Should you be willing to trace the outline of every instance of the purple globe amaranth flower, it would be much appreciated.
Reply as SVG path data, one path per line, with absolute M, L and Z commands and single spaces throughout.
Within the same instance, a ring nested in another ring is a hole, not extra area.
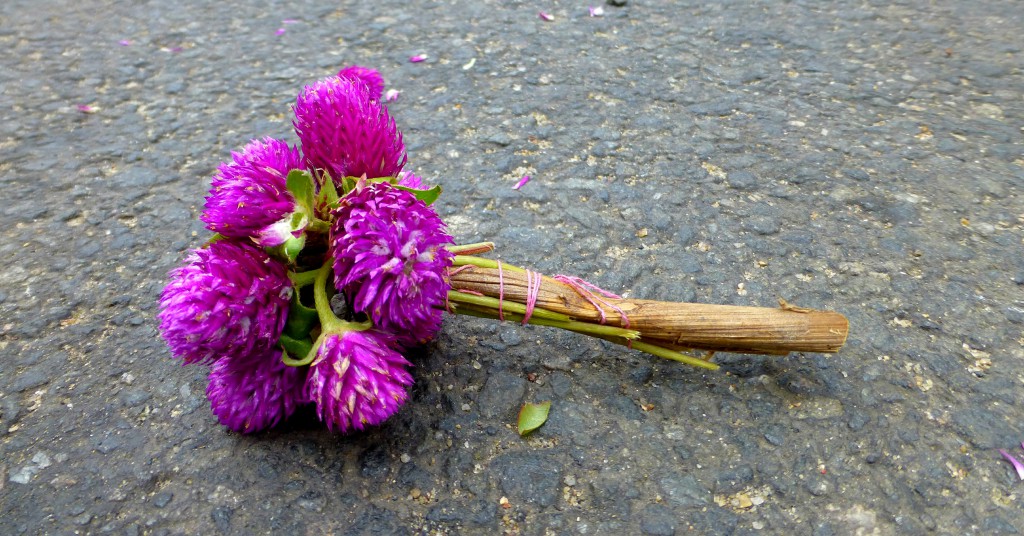
M 293 236 L 290 216 L 296 209 L 296 200 L 286 188 L 286 177 L 291 170 L 304 168 L 304 162 L 298 150 L 283 141 L 271 138 L 251 141 L 241 152 L 232 152 L 232 161 L 221 164 L 212 180 L 212 184 L 201 219 L 211 231 L 233 238 L 251 238 L 262 246 L 277 246 Z
M 213 412 L 221 423 L 232 430 L 242 433 L 254 433 L 272 427 L 292 415 L 297 407 L 305 402 L 304 388 L 306 377 L 306 368 L 286 366 L 281 360 L 282 353 L 280 349 L 272 348 L 251 356 L 232 356 L 217 360 L 212 366 L 206 392 Z
M 353 65 L 340 70 L 337 76 L 341 78 L 359 82 L 367 86 L 371 98 L 379 100 L 383 94 L 385 83 L 383 78 L 377 70 L 356 65 Z
M 354 310 L 369 315 L 376 326 L 397 336 L 400 343 L 409 346 L 429 341 L 440 328 L 442 312 L 450 286 L 446 278 L 447 269 L 452 265 L 453 255 L 444 246 L 454 241 L 445 231 L 445 224 L 431 208 L 411 194 L 385 183 L 376 183 L 363 186 L 344 198 L 335 213 L 335 220 L 331 233 L 331 253 L 334 258 L 335 287 L 347 293 Z
M 378 425 L 395 413 L 408 397 L 406 388 L 414 382 L 407 368 L 411 364 L 394 349 L 394 339 L 388 334 L 375 330 L 329 334 L 324 338 L 310 367 L 305 386 L 306 399 L 316 404 L 317 414 L 330 430 L 344 433 L 353 429 L 362 430 L 367 425 Z
M 380 99 L 374 99 L 365 84 L 340 77 L 331 77 L 305 87 L 299 94 L 294 108 L 295 118 L 293 123 L 309 168 L 326 170 L 339 186 L 342 177 L 350 176 L 359 177 L 365 174 L 368 178 L 391 177 L 401 171 L 407 160 L 402 136 Z
M 184 360 L 185 364 L 210 363 L 224 356 L 245 356 L 266 351 L 277 343 L 287 317 L 292 287 L 284 265 L 273 259 L 261 249 L 247 242 L 224 240 L 210 244 L 207 248 L 194 250 L 183 265 L 170 273 L 171 280 L 163 291 L 160 300 L 160 330 L 173 355 Z

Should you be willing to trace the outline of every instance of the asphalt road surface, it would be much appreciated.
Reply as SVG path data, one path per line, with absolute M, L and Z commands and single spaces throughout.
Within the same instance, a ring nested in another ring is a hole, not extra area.
M 1024 459 L 1024 99 L 1024 10 L 1014 1 L 630 1 L 621 6 L 580 2 L 211 2 L 6 0 L 0 8 L 0 255 L 0 534 L 811 534 L 1016 534 L 1024 531 L 1024 485 L 998 448 Z M 226 431 L 208 410 L 203 367 L 180 367 L 161 341 L 153 315 L 167 272 L 210 236 L 197 219 L 213 170 L 254 137 L 275 136 L 295 142 L 290 109 L 299 88 L 352 63 L 376 67 L 401 96 L 389 106 L 408 143 L 409 169 L 446 189 L 437 206 L 458 242 L 495 241 L 497 258 L 550 273 L 571 273 L 638 298 L 770 306 L 780 297 L 799 306 L 838 310 L 851 319 L 851 337 L 840 353 L 769 357 L 719 353 L 720 372 L 696 370 L 579 336 L 464 317 L 448 318 L 437 340 L 412 355 L 416 383 L 406 406 L 381 428 L 348 436 L 331 435 L 306 410 L 276 430 L 248 437 Z M 513 427 L 522 403 L 552 400 L 549 422 L 526 440 Z M 524 174 L 533 178 L 522 190 L 511 189 Z

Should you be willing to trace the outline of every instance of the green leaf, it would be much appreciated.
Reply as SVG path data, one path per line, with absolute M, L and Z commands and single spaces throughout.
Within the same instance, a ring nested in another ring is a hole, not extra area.
M 287 336 L 294 339 L 300 339 L 308 337 L 312 329 L 318 322 L 318 315 L 315 309 L 307 307 L 301 303 L 299 296 L 300 292 L 296 289 L 292 297 L 287 318 L 282 337 Z
M 297 238 L 293 237 L 285 241 L 285 243 L 280 245 L 282 256 L 283 254 L 290 264 L 294 264 L 306 243 L 306 235 L 302 234 Z
M 325 179 L 323 184 L 317 197 L 317 202 L 318 206 L 332 206 L 337 203 L 340 198 L 333 180 L 328 175 Z
M 536 404 L 528 403 L 523 405 L 519 414 L 518 421 L 518 432 L 520 436 L 524 436 L 535 430 L 545 423 L 548 417 L 551 405 L 550 400 Z
M 291 359 L 290 355 L 308 357 L 312 349 L 312 341 L 308 338 L 293 338 L 286 335 L 282 334 L 279 340 L 279 344 L 282 348 L 284 352 L 283 361 L 291 366 L 301 366 L 302 360 L 297 360 Z
M 202 247 L 205 248 L 217 242 L 228 239 L 227 237 L 218 233 L 213 234 Z
M 395 185 L 394 187 L 411 193 L 418 199 L 429 205 L 435 202 L 442 193 L 442 188 L 438 185 L 435 186 L 429 189 L 424 190 L 414 189 L 399 185 Z
M 314 214 L 313 207 L 315 192 L 315 184 L 312 176 L 308 171 L 295 169 L 289 172 L 286 179 L 286 187 L 295 199 L 298 205 L 305 209 L 306 213 L 310 214 Z
M 355 189 L 358 182 L 358 178 L 354 177 L 342 177 L 342 194 L 346 195 Z

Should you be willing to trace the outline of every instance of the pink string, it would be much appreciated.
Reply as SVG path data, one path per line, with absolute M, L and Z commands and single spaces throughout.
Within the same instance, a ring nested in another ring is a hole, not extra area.
M 453 276 L 463 271 L 465 271 L 474 267 L 473 265 L 463 265 L 453 270 L 449 270 L 449 274 L 448 272 L 449 277 Z
M 481 292 L 469 289 L 465 289 L 459 288 L 461 289 L 456 289 L 456 291 L 467 294 L 478 296 L 485 296 Z
M 542 283 L 542 274 L 525 269 L 527 280 L 527 287 L 526 308 L 522 324 L 526 325 L 533 313 Z
M 625 312 L 619 307 L 595 295 L 594 291 L 598 292 L 606 297 L 616 299 L 621 299 L 621 297 L 603 289 L 578 277 L 559 274 L 552 278 L 564 283 L 572 288 L 598 311 L 600 318 L 600 323 L 605 324 L 606 320 L 606 316 L 602 305 L 606 306 L 611 309 L 619 313 L 622 321 L 622 327 L 628 329 L 630 325 L 629 319 Z
M 504 321 L 503 306 L 503 299 L 504 289 L 503 276 L 502 265 L 501 260 L 497 261 L 497 266 L 499 282 L 499 294 L 498 301 L 499 299 L 498 315 L 500 321 Z

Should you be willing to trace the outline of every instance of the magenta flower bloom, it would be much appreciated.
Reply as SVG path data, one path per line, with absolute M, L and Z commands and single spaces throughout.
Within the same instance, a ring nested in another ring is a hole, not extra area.
M 452 265 L 453 255 L 443 246 L 454 242 L 445 230 L 445 224 L 431 208 L 410 193 L 385 183 L 369 184 L 345 198 L 336 212 L 331 235 L 331 252 L 334 258 L 335 285 L 341 291 L 346 292 L 355 311 L 367 314 L 378 328 L 397 335 L 400 343 L 406 346 L 424 343 L 433 337 L 440 328 L 442 312 L 450 285 L 445 277 L 447 269 Z
M 206 248 L 194 250 L 183 265 L 170 273 L 170 281 L 163 291 L 160 300 L 160 330 L 173 355 L 184 360 L 184 364 L 211 363 L 224 356 L 246 356 L 264 352 L 276 344 L 286 320 L 292 288 L 285 266 L 273 259 L 261 249 L 246 242 L 225 240 L 213 243 Z
M 378 71 L 371 68 L 354 65 L 341 69 L 337 75 L 341 78 L 362 83 L 368 88 L 370 97 L 374 99 L 380 99 L 384 91 L 384 79 Z
M 395 342 L 388 334 L 374 330 L 363 331 L 351 331 L 326 336 L 310 366 L 305 386 L 306 399 L 316 404 L 317 414 L 330 430 L 345 433 L 353 429 L 362 430 L 366 425 L 377 426 L 396 412 L 408 397 L 406 390 L 414 381 L 406 368 L 411 364 L 393 348 Z
M 266 138 L 252 141 L 240 152 L 232 152 L 233 161 L 220 164 L 217 174 L 213 177 L 211 190 L 206 198 L 205 209 L 201 217 L 209 230 L 229 237 L 254 239 L 261 246 L 273 246 L 281 244 L 293 236 L 288 216 L 296 210 L 295 198 L 286 190 L 286 177 L 289 171 L 303 168 L 303 161 L 297 149 L 280 140 Z
M 217 360 L 212 366 L 206 391 L 213 412 L 221 423 L 232 430 L 242 433 L 255 433 L 272 427 L 292 415 L 297 407 L 305 402 L 304 388 L 306 377 L 306 368 L 286 366 L 281 360 L 282 350 L 274 348 L 251 356 L 233 356 Z
M 294 109 L 295 115 L 294 126 L 309 168 L 326 170 L 339 186 L 340 178 L 348 176 L 374 178 L 394 176 L 401 171 L 407 159 L 401 134 L 380 98 L 373 98 L 365 84 L 338 77 L 332 77 L 305 87 L 298 97 Z

